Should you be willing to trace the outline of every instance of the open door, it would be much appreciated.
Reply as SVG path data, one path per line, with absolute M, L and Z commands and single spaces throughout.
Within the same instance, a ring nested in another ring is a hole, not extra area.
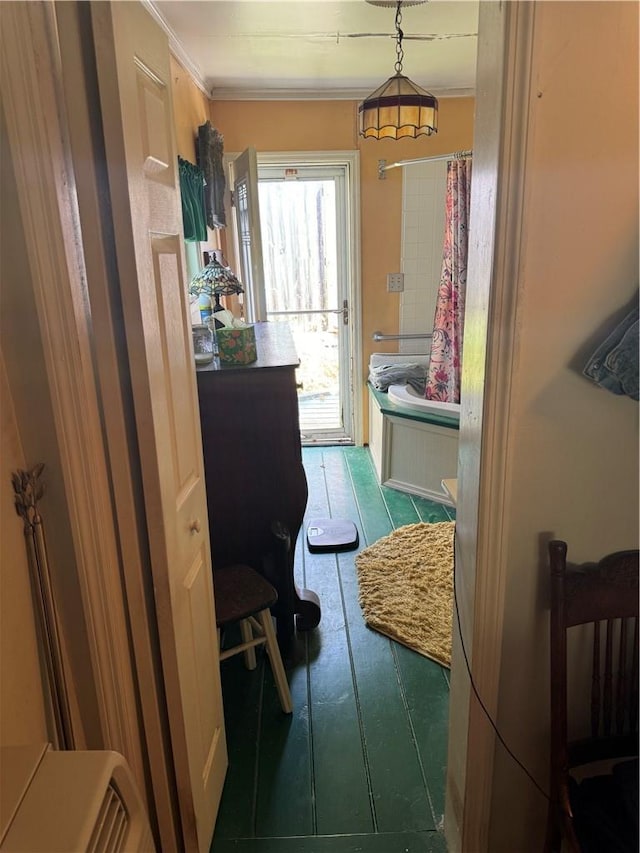
M 91 10 L 118 275 L 140 460 L 163 674 L 184 845 L 187 850 L 209 851 L 227 765 L 201 437 L 186 285 L 177 159 L 175 152 L 168 43 L 165 35 L 140 3 L 96 3 Z
M 258 176 L 257 157 L 255 149 L 248 148 L 232 162 L 233 204 L 235 216 L 238 259 L 241 278 L 245 288 L 245 300 L 247 319 L 251 322 L 266 321 L 266 312 L 258 189 Z

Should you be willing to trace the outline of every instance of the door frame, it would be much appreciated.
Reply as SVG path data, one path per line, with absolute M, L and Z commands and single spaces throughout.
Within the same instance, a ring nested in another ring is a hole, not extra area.
M 285 151 L 257 152 L 258 169 L 263 166 L 342 166 L 346 168 L 346 215 L 347 233 L 346 237 L 349 256 L 348 273 L 349 279 L 347 289 L 351 319 L 350 350 L 347 356 L 350 366 L 350 378 L 352 406 L 352 427 L 353 439 L 356 446 L 363 446 L 363 384 L 360 379 L 362 375 L 362 326 L 360 204 L 360 158 L 358 150 L 342 150 L 340 151 Z M 225 154 L 225 166 L 228 174 L 234 160 L 241 152 Z
M 492 797 L 497 736 L 485 715 L 497 720 L 503 646 L 504 607 L 507 578 L 509 509 L 514 500 L 506 485 L 510 461 L 509 420 L 514 391 L 512 377 L 517 360 L 518 314 L 518 272 L 524 247 L 523 218 L 529 114 L 532 97 L 532 55 L 537 2 L 513 3 L 486 2 L 480 4 L 476 110 L 469 251 L 469 270 L 466 311 L 473 321 L 466 324 L 461 404 L 455 561 L 456 607 L 454 612 L 445 821 L 445 835 L 449 851 L 488 851 L 491 819 L 495 819 Z M 473 689 L 467 670 L 468 663 L 473 674 Z
M 361 446 L 363 441 L 363 387 L 360 378 L 362 374 L 362 315 L 360 265 L 361 242 L 360 233 L 360 159 L 358 150 L 344 151 L 299 151 L 257 152 L 258 170 L 262 166 L 289 166 L 293 168 L 304 165 L 321 166 L 342 166 L 346 168 L 346 225 L 349 257 L 347 294 L 351 318 L 350 351 L 347 355 L 350 366 L 350 380 L 351 390 L 353 439 L 356 446 Z
M 343 405 L 342 427 L 339 436 L 337 429 L 317 434 L 317 439 L 313 438 L 316 434 L 311 431 L 311 440 L 305 430 L 305 441 L 312 446 L 331 443 L 332 439 L 339 443 L 354 442 L 354 383 L 352 374 L 353 356 L 353 337 L 354 321 L 351 312 L 352 279 L 351 264 L 352 247 L 349 225 L 349 211 L 351 207 L 351 200 L 348 195 L 351 181 L 349 165 L 323 162 L 297 163 L 292 168 L 287 158 L 282 163 L 258 162 L 258 190 L 262 182 L 280 181 L 285 182 L 284 170 L 288 168 L 304 170 L 304 174 L 297 179 L 305 181 L 314 180 L 333 181 L 336 191 L 335 204 L 337 237 L 336 254 L 336 269 L 340 292 L 334 304 L 328 309 L 327 314 L 339 309 L 347 299 L 349 323 L 341 325 L 339 336 L 341 340 L 339 367 L 340 374 L 339 399 L 346 404 L 347 416 Z M 322 170 L 332 170 L 333 174 L 322 174 Z M 266 175 L 267 170 L 274 170 L 274 175 Z M 315 170 L 317 175 L 307 174 Z

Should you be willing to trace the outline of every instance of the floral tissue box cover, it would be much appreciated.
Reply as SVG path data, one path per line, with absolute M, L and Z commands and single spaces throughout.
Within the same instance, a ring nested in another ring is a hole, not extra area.
M 257 360 L 257 353 L 254 326 L 249 326 L 244 328 L 221 328 L 216 330 L 220 362 L 227 364 L 248 364 Z

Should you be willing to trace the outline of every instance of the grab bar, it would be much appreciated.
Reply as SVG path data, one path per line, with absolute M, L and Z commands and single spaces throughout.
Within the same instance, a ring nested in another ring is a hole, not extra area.
M 372 336 L 374 341 L 402 340 L 409 339 L 432 339 L 433 335 L 432 333 L 422 333 L 410 334 L 390 335 L 384 334 L 379 331 L 375 331 Z

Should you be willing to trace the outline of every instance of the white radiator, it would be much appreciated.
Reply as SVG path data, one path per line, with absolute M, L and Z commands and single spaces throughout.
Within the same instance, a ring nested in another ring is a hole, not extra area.
M 11 747 L 2 749 L 2 799 L 0 805 L 3 830 L 0 843 L 0 850 L 4 853 L 93 853 L 152 853 L 155 848 L 145 811 L 130 770 L 122 755 L 109 751 L 54 751 L 41 747 Z

